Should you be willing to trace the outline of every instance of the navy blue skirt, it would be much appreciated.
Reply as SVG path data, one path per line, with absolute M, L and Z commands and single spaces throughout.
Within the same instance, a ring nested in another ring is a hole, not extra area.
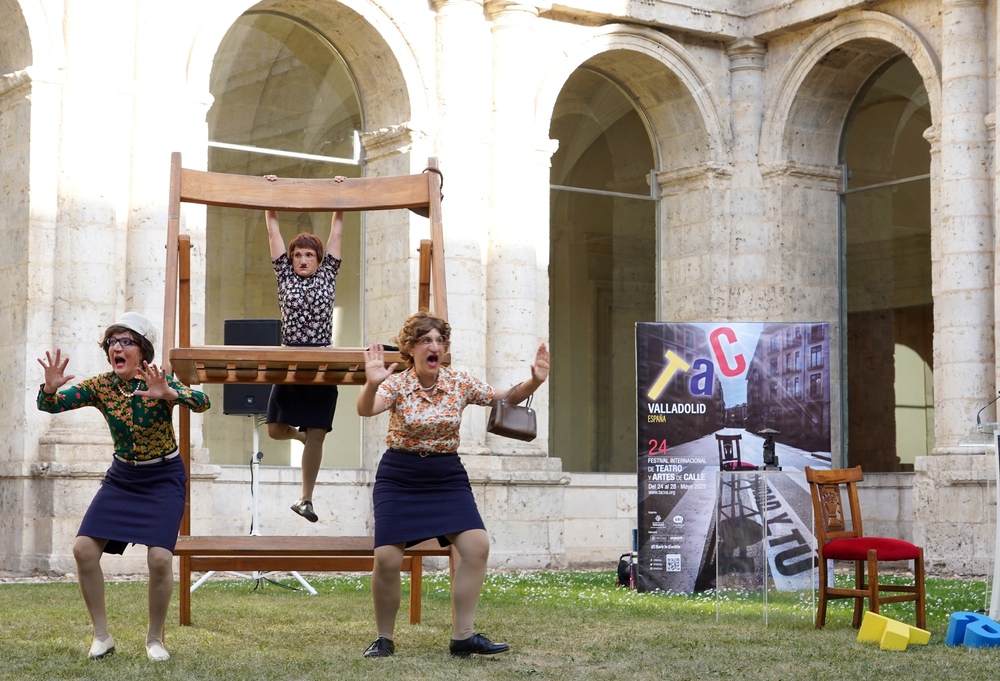
M 266 423 L 285 423 L 304 431 L 308 428 L 322 428 L 328 432 L 331 430 L 338 399 L 338 386 L 274 385 L 268 401 Z
M 187 474 L 182 459 L 178 456 L 160 463 L 133 466 L 114 460 L 82 520 L 78 535 L 108 540 L 104 553 L 122 554 L 129 543 L 174 550 L 185 506 Z
M 450 544 L 445 536 L 472 529 L 486 529 L 474 500 L 468 475 L 457 454 L 421 456 L 417 453 L 389 449 L 383 454 L 377 470 L 373 494 L 375 524 L 374 529 L 374 547 L 399 544 L 411 546 L 431 538 L 436 538 L 442 547 Z

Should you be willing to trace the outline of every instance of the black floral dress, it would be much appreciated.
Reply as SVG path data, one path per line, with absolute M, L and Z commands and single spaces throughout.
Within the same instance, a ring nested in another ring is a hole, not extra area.
M 282 325 L 282 344 L 288 346 L 326 347 L 332 342 L 332 318 L 336 288 L 336 280 L 342 260 L 326 253 L 316 271 L 307 278 L 296 274 L 286 252 L 272 261 L 277 283 Z M 286 423 L 304 431 L 309 428 L 331 430 L 338 397 L 337 385 L 317 386 L 277 385 L 272 388 L 267 408 L 266 423 Z

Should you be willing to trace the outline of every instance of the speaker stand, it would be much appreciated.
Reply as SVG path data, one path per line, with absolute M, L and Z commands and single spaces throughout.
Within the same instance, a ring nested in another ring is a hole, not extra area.
M 250 536 L 262 536 L 259 527 L 259 469 L 263 454 L 259 448 L 259 427 L 265 423 L 265 415 L 259 414 L 248 415 L 252 420 L 253 450 L 251 457 L 251 484 L 252 506 Z M 279 574 L 275 572 L 255 572 L 250 575 L 236 572 L 225 572 L 241 579 L 256 581 L 255 589 L 270 583 L 292 590 L 298 589 L 270 579 L 270 575 Z M 312 595 L 317 595 L 317 591 L 295 570 L 288 573 L 295 577 L 304 589 Z M 190 587 L 191 594 L 201 585 L 214 574 L 214 570 L 207 572 Z

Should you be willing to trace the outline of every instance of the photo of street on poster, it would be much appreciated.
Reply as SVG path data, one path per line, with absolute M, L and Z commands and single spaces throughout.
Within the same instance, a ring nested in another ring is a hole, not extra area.
M 828 323 L 764 323 L 740 322 L 694 323 L 637 323 L 636 328 L 638 517 L 636 585 L 639 591 L 698 592 L 719 589 L 774 589 L 780 591 L 812 590 L 815 578 L 815 545 L 810 494 L 803 472 L 805 467 L 830 468 L 831 458 L 830 342 Z

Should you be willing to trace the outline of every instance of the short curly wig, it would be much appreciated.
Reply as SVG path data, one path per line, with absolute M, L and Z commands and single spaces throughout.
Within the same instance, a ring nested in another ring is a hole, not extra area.
M 406 321 L 394 341 L 398 345 L 400 353 L 409 368 L 413 366 L 412 350 L 418 339 L 433 330 L 438 330 L 446 346 L 450 343 L 451 326 L 444 319 L 424 311 L 420 311 L 410 316 Z

